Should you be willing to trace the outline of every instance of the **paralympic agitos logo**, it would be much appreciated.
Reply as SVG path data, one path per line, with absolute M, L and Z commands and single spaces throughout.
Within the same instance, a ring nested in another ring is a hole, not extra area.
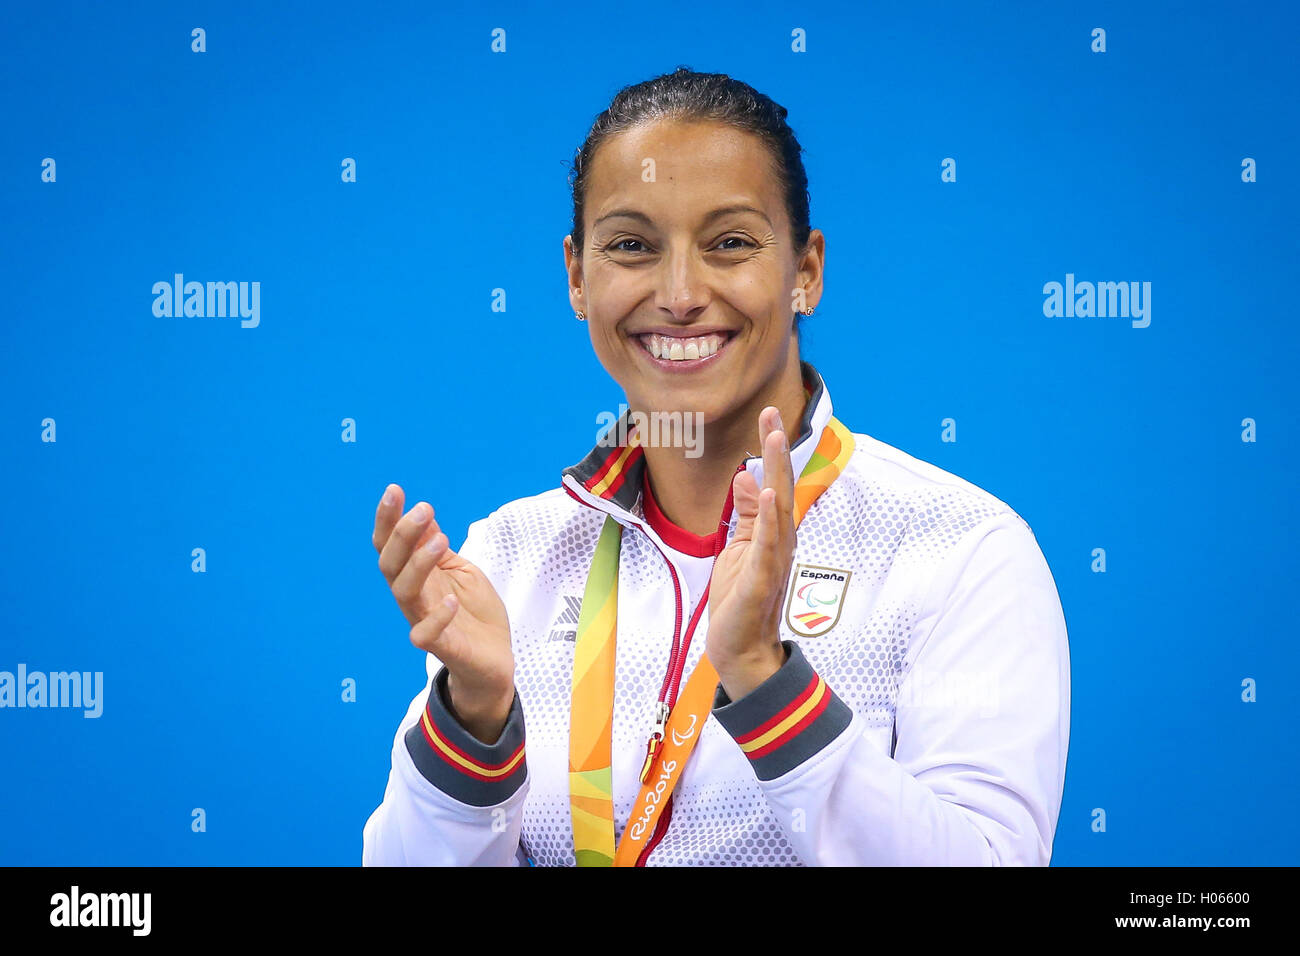
M 840 569 L 809 565 L 799 563 L 793 569 L 786 605 L 786 624 L 793 633 L 807 637 L 819 636 L 826 633 L 835 626 L 841 616 L 846 591 L 852 572 Z

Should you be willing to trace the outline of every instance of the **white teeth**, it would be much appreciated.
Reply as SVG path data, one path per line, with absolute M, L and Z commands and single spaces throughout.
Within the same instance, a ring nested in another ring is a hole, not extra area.
M 728 337 L 720 333 L 688 338 L 676 338 L 653 333 L 642 337 L 643 345 L 654 358 L 678 361 L 689 361 L 705 358 L 718 353 Z

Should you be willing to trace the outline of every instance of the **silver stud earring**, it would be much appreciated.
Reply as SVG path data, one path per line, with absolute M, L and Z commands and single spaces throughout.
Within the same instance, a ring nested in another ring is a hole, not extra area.
M 574 316 L 580 321 L 585 321 L 586 317 L 584 311 L 577 311 Z

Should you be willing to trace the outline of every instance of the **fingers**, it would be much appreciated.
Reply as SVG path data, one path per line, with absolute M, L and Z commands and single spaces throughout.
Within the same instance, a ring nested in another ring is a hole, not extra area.
M 410 631 L 410 639 L 413 645 L 432 654 L 444 664 L 457 661 L 455 635 L 455 629 L 449 627 L 459 608 L 458 600 L 453 595 L 447 595 L 435 604 L 428 614 L 417 621 Z
M 760 436 L 762 440 L 764 465 L 764 482 L 755 502 L 755 514 L 752 530 L 752 566 L 758 580 L 768 582 L 773 593 L 784 588 L 795 546 L 795 533 L 793 517 L 794 485 L 793 466 L 789 452 L 788 441 L 779 412 L 774 406 L 768 406 L 759 416 Z
M 418 502 L 407 514 L 396 519 L 385 542 L 379 545 L 379 568 L 391 585 L 406 565 L 415 549 L 439 533 L 440 529 L 434 519 L 432 506 L 425 502 Z M 388 507 L 393 513 L 384 517 L 385 525 L 401 510 L 395 501 L 387 507 L 381 503 L 381 510 Z M 377 520 L 376 537 L 381 533 L 380 525 Z
M 759 428 L 764 464 L 764 480 L 762 490 L 748 471 L 739 472 L 733 480 L 733 502 L 738 519 L 734 540 L 765 542 L 767 547 L 783 551 L 786 544 L 793 548 L 793 521 L 794 475 L 787 439 L 778 409 L 768 405 L 759 415 Z M 772 510 L 765 520 L 760 505 L 760 491 L 768 491 L 772 497 Z
M 404 493 L 400 485 L 394 484 L 388 484 L 377 508 L 372 542 L 377 552 L 381 552 L 402 512 Z
M 410 558 L 391 584 L 392 593 L 410 621 L 414 622 L 426 616 L 432 609 L 430 602 L 441 599 L 450 589 L 445 587 L 434 588 L 431 595 L 425 595 L 425 586 L 430 574 L 448 554 L 450 550 L 448 537 L 440 530 L 435 532 L 417 546 Z
M 753 545 L 746 554 L 751 572 L 750 580 L 758 595 L 778 593 L 783 590 L 785 576 L 788 571 L 790 555 L 784 548 L 775 491 L 770 488 L 763 488 L 758 495 L 757 514 L 753 536 Z
M 754 535 L 754 543 L 763 562 L 776 555 L 780 537 L 775 490 L 765 487 L 760 493 L 758 503 L 758 515 Z
M 786 544 L 793 550 L 793 523 L 794 477 L 788 442 L 778 408 L 769 405 L 759 416 L 760 435 L 763 443 L 764 475 L 763 490 L 771 489 L 774 497 L 774 506 L 770 516 L 766 520 L 761 510 L 756 523 L 755 538 L 762 532 L 771 547 L 780 549 L 784 553 Z M 765 521 L 770 522 L 772 534 L 766 534 Z
M 759 416 L 760 438 L 763 444 L 764 474 L 764 486 L 775 489 L 778 511 L 793 513 L 794 477 L 788 442 L 779 411 L 773 406 L 767 406 Z
M 750 541 L 753 535 L 755 522 L 758 512 L 760 490 L 754 477 L 746 470 L 737 473 L 733 480 L 732 491 L 734 513 L 738 516 L 733 541 Z

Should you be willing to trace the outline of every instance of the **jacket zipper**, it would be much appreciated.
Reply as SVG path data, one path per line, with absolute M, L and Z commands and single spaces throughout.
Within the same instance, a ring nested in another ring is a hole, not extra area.
M 672 643 L 667 671 L 660 691 L 655 713 L 655 719 L 647 744 L 647 750 L 639 778 L 642 783 L 647 780 L 665 735 L 667 721 L 672 705 L 669 694 L 675 669 L 679 670 L 685 656 L 681 649 L 680 632 L 683 614 L 683 606 L 680 583 L 675 568 L 656 543 L 656 548 L 667 563 L 673 583 L 675 595 L 675 618 Z M 688 627 L 688 634 L 692 631 L 698 619 L 698 607 Z
M 669 567 L 675 595 L 675 614 L 673 638 L 668 667 L 659 695 L 654 723 L 647 745 L 647 752 L 640 776 L 642 784 L 647 780 L 665 735 L 667 721 L 678 694 L 685 661 L 695 629 L 707 604 L 711 579 L 704 589 L 687 628 L 683 645 L 681 630 L 683 611 L 680 581 L 673 564 L 655 541 L 650 539 Z M 660 843 L 667 831 L 673 804 L 673 794 L 668 799 L 652 833 L 635 864 L 639 867 L 644 866 L 649 855 Z M 743 462 L 733 474 L 719 524 L 714 547 L 714 560 L 721 553 L 726 541 L 726 532 L 734 507 L 734 478 L 746 468 Z M 584 501 L 565 484 L 565 491 L 578 502 L 596 510 L 594 506 Z
M 677 653 L 677 640 L 676 627 L 680 625 L 682 603 L 678 581 L 673 565 L 656 545 L 661 554 L 668 563 L 676 591 L 677 609 L 677 622 L 674 633 L 674 656 L 670 656 L 670 662 L 664 688 L 661 692 L 656 721 L 641 779 L 644 784 L 648 776 L 658 749 L 655 739 L 662 743 L 667 717 L 676 701 L 686 657 L 696 626 L 707 603 L 711 582 L 711 576 L 700 598 L 687 630 L 684 647 Z M 649 856 L 665 836 L 671 820 L 674 794 L 670 794 L 646 846 L 636 860 L 635 866 L 644 867 Z M 714 561 L 722 551 L 726 541 L 726 532 L 734 506 L 734 478 L 746 467 L 743 462 L 733 474 L 714 544 Z
M 647 750 L 640 776 L 642 784 L 648 780 L 664 738 L 667 721 L 678 695 L 685 662 L 695 631 L 707 603 L 711 577 L 700 597 L 685 634 L 684 641 L 679 638 L 683 607 L 679 579 L 672 563 L 656 542 L 656 548 L 668 565 L 675 589 L 676 611 L 673 642 L 668 666 L 658 699 L 655 721 L 647 745 Z M 745 468 L 743 462 L 733 474 L 715 538 L 714 559 L 721 553 L 733 507 L 733 488 L 735 475 Z

